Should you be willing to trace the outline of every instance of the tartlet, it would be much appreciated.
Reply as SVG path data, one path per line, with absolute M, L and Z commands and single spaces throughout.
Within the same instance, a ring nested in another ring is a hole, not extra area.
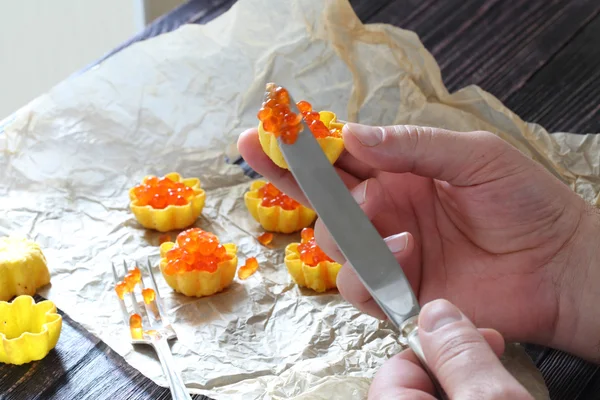
M 277 138 L 281 136 L 284 143 L 293 144 L 302 128 L 301 120 L 304 119 L 329 161 L 333 164 L 339 157 L 345 148 L 341 133 L 343 124 L 338 122 L 336 114 L 330 111 L 324 111 L 316 112 L 312 110 L 312 105 L 305 101 L 298 102 L 297 106 L 301 115 L 293 112 L 290 107 L 290 97 L 286 89 L 269 83 L 266 89 L 266 97 L 257 115 L 259 122 L 258 127 L 259 139 L 262 149 L 273 162 L 281 168 L 290 169 L 281 152 Z
M 34 295 L 37 289 L 50 283 L 50 274 L 46 263 L 46 259 L 39 245 L 36 243 L 27 239 L 8 236 L 0 238 L 0 301 L 7 301 L 18 295 Z
M 218 238 L 213 234 L 197 228 L 191 228 L 179 234 L 176 242 L 166 242 L 160 245 L 160 270 L 168 285 L 174 290 L 187 296 L 196 297 L 209 296 L 222 291 L 230 285 L 234 278 L 238 263 L 237 246 L 231 243 L 219 244 Z
M 314 233 L 312 229 L 307 228 L 302 231 L 302 243 L 290 243 L 285 249 L 285 257 L 284 261 L 290 275 L 295 283 L 302 287 L 306 287 L 318 292 L 324 292 L 331 289 L 337 288 L 336 279 L 342 265 L 328 258 L 314 242 Z M 307 260 L 312 258 L 312 263 Z
M 17 297 L 11 302 L 0 301 L 0 362 L 3 363 L 19 365 L 43 359 L 57 344 L 62 327 L 62 317 L 57 312 L 56 306 L 49 300 L 42 301 L 36 304 L 32 296 L 22 295 Z
M 244 194 L 245 205 L 255 220 L 267 231 L 287 234 L 299 231 L 313 223 L 316 218 L 316 212 L 294 201 L 290 198 L 286 196 L 273 186 L 262 180 L 256 180 L 251 183 L 249 191 Z M 278 196 L 282 201 L 277 201 L 272 204 L 265 203 L 264 199 L 270 194 L 264 192 L 265 186 L 271 191 L 276 191 L 271 198 Z
M 199 178 L 183 178 L 177 173 L 172 172 L 159 179 L 154 176 L 146 176 L 141 184 L 129 190 L 130 207 L 137 221 L 145 228 L 164 232 L 186 228 L 194 224 L 201 213 L 205 204 L 206 194 L 202 187 Z M 147 198 L 142 199 L 142 193 L 145 187 L 152 194 L 151 190 L 156 190 L 157 181 L 166 179 L 172 181 L 176 187 L 171 190 L 167 189 L 169 196 L 166 195 L 153 205 L 154 196 L 149 203 Z M 178 194 L 177 190 L 183 193 Z

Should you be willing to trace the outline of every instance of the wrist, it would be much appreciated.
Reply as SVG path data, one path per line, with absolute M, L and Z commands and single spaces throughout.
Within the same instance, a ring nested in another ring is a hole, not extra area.
M 556 282 L 559 289 L 559 298 L 556 323 L 553 338 L 549 346 L 565 351 L 594 362 L 600 362 L 600 235 L 600 210 L 590 205 L 586 205 L 582 211 L 579 227 L 574 235 L 564 256 L 560 276 Z

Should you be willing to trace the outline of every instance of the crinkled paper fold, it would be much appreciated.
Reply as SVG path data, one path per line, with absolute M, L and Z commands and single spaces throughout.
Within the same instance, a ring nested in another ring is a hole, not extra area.
M 141 228 L 128 208 L 128 190 L 149 174 L 161 175 L 173 171 L 200 179 L 207 199 L 196 225 L 215 233 L 224 242 L 237 244 L 241 266 L 247 257 L 257 257 L 261 269 L 246 281 L 235 280 L 224 292 L 198 300 L 173 293 L 157 271 L 159 287 L 179 337 L 172 348 L 189 390 L 221 399 L 340 399 L 365 398 L 371 378 L 382 363 L 401 348 L 389 326 L 358 312 L 333 291 L 320 294 L 294 286 L 284 264 L 284 247 L 300 235 L 278 235 L 267 249 L 254 238 L 263 231 L 245 208 L 243 196 L 251 181 L 238 166 L 225 162 L 236 157 L 236 138 L 243 129 L 257 126 L 257 114 L 266 82 L 275 81 L 286 86 L 297 100 L 306 99 L 317 109 L 333 110 L 340 119 L 380 125 L 402 123 L 437 126 L 460 131 L 490 130 L 537 160 L 590 203 L 598 203 L 600 136 L 546 132 L 542 127 L 525 122 L 480 88 L 470 86 L 451 95 L 444 87 L 437 64 L 414 33 L 387 25 L 362 25 L 346 0 L 240 0 L 224 15 L 204 26 L 191 25 L 127 48 L 90 71 L 62 83 L 27 106 L 0 134 L 0 234 L 25 234 L 41 244 L 52 272 L 52 284 L 40 293 L 123 356 L 127 362 L 160 385 L 167 386 L 153 350 L 131 348 L 112 287 L 110 261 L 151 259 L 157 269 L 160 233 Z M 510 369 L 539 398 L 548 398 L 540 374 L 519 347 L 508 353 Z

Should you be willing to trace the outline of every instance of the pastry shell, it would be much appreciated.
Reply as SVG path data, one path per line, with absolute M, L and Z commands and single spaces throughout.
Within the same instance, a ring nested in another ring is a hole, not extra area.
M 190 178 L 184 179 L 177 173 L 170 173 L 164 176 L 174 181 L 182 183 L 193 189 L 194 195 L 188 204 L 179 206 L 175 205 L 170 205 L 163 209 L 155 209 L 148 205 L 144 206 L 137 205 L 137 198 L 134 193 L 134 187 L 129 190 L 130 203 L 130 207 L 136 219 L 144 228 L 156 230 L 160 232 L 167 232 L 173 230 L 184 229 L 194 224 L 201 213 L 205 203 L 206 195 L 205 191 L 201 188 L 201 181 L 197 178 Z
M 176 243 L 172 242 L 164 242 L 160 247 L 160 269 L 163 276 L 169 286 L 174 290 L 187 296 L 196 297 L 210 296 L 223 290 L 231 284 L 234 278 L 238 263 L 237 252 L 237 246 L 230 243 L 223 244 L 227 254 L 233 255 L 232 259 L 224 261 L 218 264 L 216 271 L 212 272 L 204 271 L 193 271 L 178 273 L 170 275 L 166 274 L 164 270 L 167 264 L 166 253 L 174 247 Z
M 325 261 L 321 262 L 315 266 L 311 266 L 306 264 L 301 261 L 298 249 L 299 243 L 290 243 L 285 249 L 285 257 L 284 261 L 290 275 L 296 284 L 302 287 L 307 287 L 317 292 L 324 292 L 330 289 L 337 288 L 336 281 L 338 272 L 341 268 L 341 264 L 335 262 Z
M 312 224 L 317 215 L 315 211 L 302 205 L 293 210 L 286 210 L 279 206 L 272 206 L 266 207 L 261 204 L 262 199 L 258 191 L 267 183 L 263 180 L 256 180 L 251 183 L 249 191 L 244 194 L 245 205 L 253 217 L 266 231 L 286 234 L 296 232 Z
M 28 295 L 33 296 L 38 288 L 42 287 L 50 283 L 50 274 L 46 263 L 46 259 L 39 245 L 36 243 L 27 239 L 8 236 L 0 238 L 0 301 L 7 301 L 18 295 Z
M 272 161 L 281 168 L 285 169 L 289 169 L 287 164 L 280 150 L 277 138 L 271 133 L 264 130 L 262 122 L 259 122 L 258 129 L 260 143 L 263 150 Z M 329 137 L 317 138 L 317 141 L 327 157 L 332 164 L 339 158 L 344 149 L 344 143 L 342 138 L 330 136 Z M 330 129 L 343 127 L 342 123 L 337 122 L 337 118 L 335 113 L 328 111 L 319 112 L 321 121 Z
M 56 306 L 50 300 L 45 300 L 36 304 L 32 296 L 22 295 L 14 299 L 11 303 L 0 301 L 0 362 L 3 363 L 19 365 L 43 359 L 57 344 L 62 328 L 62 317 L 57 312 Z

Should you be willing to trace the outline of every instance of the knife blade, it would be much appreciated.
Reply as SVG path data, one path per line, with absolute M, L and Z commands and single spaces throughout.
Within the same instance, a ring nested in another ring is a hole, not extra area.
M 302 128 L 294 143 L 288 145 L 278 136 L 278 144 L 289 169 L 314 210 L 325 225 L 339 249 L 373 298 L 390 320 L 400 331 L 401 335 L 416 354 L 430 376 L 442 399 L 447 398 L 437 380 L 428 367 L 419 341 L 417 320 L 420 310 L 420 306 L 407 278 L 398 262 L 379 233 L 354 199 L 333 166 L 329 161 L 303 118 Z M 302 116 L 289 92 L 289 109 L 294 113 Z

